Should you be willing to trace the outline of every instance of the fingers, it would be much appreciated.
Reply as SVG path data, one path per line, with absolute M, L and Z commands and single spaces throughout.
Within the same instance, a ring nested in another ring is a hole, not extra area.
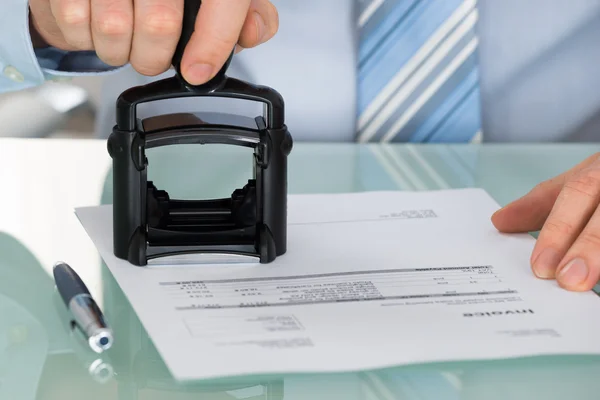
M 507 205 L 492 215 L 492 222 L 499 231 L 508 233 L 521 232 L 528 232 L 540 230 L 549 214 L 565 182 L 572 176 L 581 170 L 590 166 L 600 159 L 597 153 L 585 159 L 584 161 L 563 173 L 553 178 L 539 184 L 535 187 L 527 194 L 519 199 Z
M 190 84 L 197 85 L 205 83 L 216 75 L 230 55 L 239 39 L 241 30 L 245 22 L 251 0 L 204 0 L 196 20 L 195 31 L 190 39 L 182 57 L 181 68 L 184 77 Z
M 598 205 L 600 201 L 600 164 L 596 164 L 581 171 L 565 184 L 563 204 L 557 204 L 557 209 L 562 208 L 559 218 L 547 220 L 554 226 L 562 227 L 564 233 L 559 236 L 558 228 L 553 236 L 552 229 L 548 230 L 543 246 L 549 247 L 553 244 L 558 248 L 560 258 L 553 267 L 556 271 L 556 279 L 560 285 L 570 290 L 581 291 L 589 290 L 597 283 L 600 275 L 600 212 Z
M 532 266 L 535 274 L 542 278 L 554 278 L 558 264 L 575 241 L 596 209 L 600 200 L 600 166 L 586 168 L 576 173 L 566 180 L 551 212 L 543 226 L 532 254 Z
M 31 26 L 37 32 L 32 32 L 32 38 L 37 33 L 42 40 L 49 45 L 64 50 L 70 50 L 74 48 L 66 42 L 54 15 L 51 2 L 47 0 L 30 0 L 29 2 Z
M 590 220 L 577 239 L 569 249 L 557 268 L 557 282 L 564 288 L 574 291 L 587 291 L 592 289 L 598 282 L 600 278 L 600 211 L 597 209 Z
M 130 0 L 91 0 L 91 29 L 94 48 L 99 57 L 106 63 L 113 66 L 118 66 L 126 64 L 129 60 L 130 46 L 133 30 L 133 6 Z
M 92 39 L 92 35 L 90 27 L 91 13 L 90 0 L 51 0 L 50 3 L 53 17 L 61 32 L 65 42 L 70 46 L 69 50 L 90 50 L 94 49 L 94 44 Z
M 523 197 L 511 203 L 494 213 L 492 217 L 492 222 L 499 231 L 508 233 L 521 232 L 528 232 L 540 230 L 551 211 L 563 185 L 564 177 L 560 176 L 539 184 Z
M 538 185 L 526 195 L 496 212 L 492 217 L 492 221 L 498 230 L 505 232 L 524 232 L 541 230 L 531 255 L 531 266 L 536 276 L 547 279 L 554 278 L 563 286 L 571 290 L 589 290 L 597 283 L 600 276 L 600 264 L 597 260 L 600 255 L 600 215 L 598 209 L 600 201 L 600 154 L 594 154 L 568 171 Z
M 170 68 L 175 50 L 180 37 L 183 18 L 183 0 L 135 0 L 135 28 L 131 51 L 130 62 L 137 71 L 143 75 L 154 76 L 164 72 Z
M 279 25 L 279 19 L 276 7 L 269 0 L 252 0 L 248 12 L 246 19 L 240 33 L 238 44 L 242 48 L 253 48 L 271 39 L 277 33 Z
M 183 0 L 30 0 L 32 24 L 43 40 L 53 46 L 66 50 L 95 50 L 101 60 L 110 65 L 119 66 L 131 63 L 134 69 L 144 75 L 155 76 L 169 69 L 180 37 L 183 17 Z M 184 78 L 193 84 L 202 84 L 212 78 L 222 67 L 234 48 L 236 53 L 245 48 L 254 47 L 272 38 L 277 32 L 279 23 L 277 9 L 267 0 L 204 0 L 196 20 L 196 29 L 184 53 L 181 68 Z

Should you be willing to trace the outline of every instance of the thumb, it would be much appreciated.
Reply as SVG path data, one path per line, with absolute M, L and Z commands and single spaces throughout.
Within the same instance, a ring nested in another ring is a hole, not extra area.
M 223 66 L 238 42 L 242 28 L 246 19 L 251 0 L 203 0 L 202 5 L 196 19 L 195 29 L 185 49 L 181 64 L 181 69 L 185 79 L 192 84 L 197 85 L 205 83 L 214 77 Z

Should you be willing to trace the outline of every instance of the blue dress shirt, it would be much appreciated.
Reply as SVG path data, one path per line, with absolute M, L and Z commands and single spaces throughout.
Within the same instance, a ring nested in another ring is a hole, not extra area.
M 600 62 L 600 3 L 595 0 L 502 0 L 478 0 L 479 17 L 478 26 L 484 142 L 600 141 L 600 77 L 597 67 Z M 271 0 L 278 8 L 281 28 L 275 38 L 255 49 L 245 51 L 235 56 L 229 75 L 276 88 L 286 99 L 286 120 L 296 140 L 325 141 L 353 141 L 356 133 L 356 77 L 357 19 L 356 0 Z M 103 99 L 97 120 L 96 130 L 99 137 L 106 137 L 112 128 L 114 117 L 114 101 L 123 89 L 153 80 L 136 73 L 131 67 L 114 68 L 104 65 L 92 52 L 66 53 L 51 49 L 33 51 L 28 30 L 27 0 L 2 0 L 3 6 L 0 21 L 4 35 L 0 35 L 0 93 L 25 89 L 41 84 L 47 80 L 90 74 L 107 75 L 103 84 Z M 234 113 L 253 115 L 261 107 L 251 104 L 224 102 L 172 102 L 167 105 L 146 105 L 141 111 L 151 115 L 177 110 L 227 107 Z M 171 71 L 153 79 L 172 75 Z

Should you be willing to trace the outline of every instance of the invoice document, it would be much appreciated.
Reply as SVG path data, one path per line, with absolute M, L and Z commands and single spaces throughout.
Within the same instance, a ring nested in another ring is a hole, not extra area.
M 131 304 L 175 379 L 188 380 L 251 374 L 336 372 L 372 369 L 416 363 L 566 354 L 600 354 L 600 298 L 592 292 L 576 293 L 562 289 L 552 280 L 540 280 L 532 274 L 529 259 L 536 239 L 527 234 L 501 234 L 494 228 L 489 219 L 499 205 L 482 189 L 461 189 L 425 192 L 371 192 L 344 194 L 289 195 L 288 205 L 288 251 L 268 265 L 255 262 L 200 262 L 196 264 L 138 267 L 115 257 L 112 250 L 112 210 L 110 205 L 76 209 L 78 217 Z

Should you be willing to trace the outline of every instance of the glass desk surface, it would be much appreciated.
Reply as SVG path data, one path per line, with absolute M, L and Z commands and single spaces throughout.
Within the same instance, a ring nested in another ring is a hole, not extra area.
M 7 399 L 231 399 L 342 399 L 346 400 L 431 399 L 586 399 L 600 397 L 600 357 L 551 357 L 419 365 L 342 374 L 293 375 L 235 378 L 181 385 L 173 380 L 124 296 L 108 271 L 74 214 L 74 207 L 111 203 L 111 163 L 104 141 L 87 140 L 1 139 L 0 144 L 0 183 L 3 191 L 0 206 L 0 399 Z M 378 190 L 421 190 L 472 187 L 483 187 L 502 205 L 522 195 L 538 182 L 560 173 L 600 150 L 600 145 L 398 145 L 308 144 L 296 143 L 289 160 L 289 193 L 324 193 Z M 149 178 L 177 197 L 201 198 L 228 195 L 233 188 L 242 185 L 251 174 L 251 156 L 248 149 L 229 146 L 175 146 L 149 150 Z M 78 272 L 100 304 L 115 333 L 115 346 L 106 355 L 98 356 L 69 332 L 68 320 L 52 279 L 51 268 L 57 260 L 67 261 Z M 201 354 L 189 355 L 201 359 Z

